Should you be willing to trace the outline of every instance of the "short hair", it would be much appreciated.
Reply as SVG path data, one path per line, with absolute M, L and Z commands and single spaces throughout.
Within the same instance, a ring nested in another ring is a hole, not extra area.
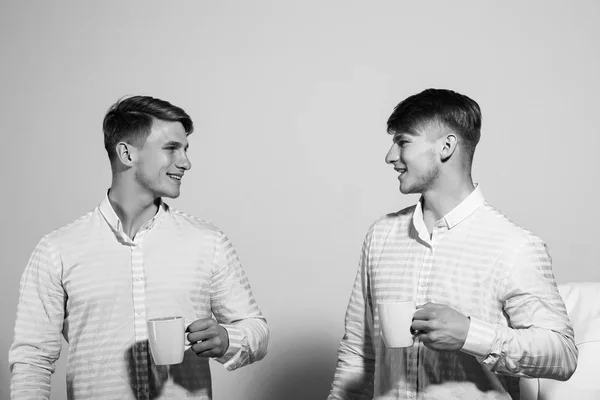
M 428 122 L 437 122 L 443 124 L 453 130 L 462 140 L 466 146 L 468 154 L 471 158 L 480 139 L 481 119 L 481 113 L 479 105 L 469 97 L 450 90 L 430 88 L 407 98 L 397 105 L 387 122 L 387 131 L 391 134 L 402 132 L 410 132 L 414 133 L 417 128 Z
M 104 143 L 109 159 L 113 160 L 116 155 L 115 146 L 122 141 L 127 141 L 136 146 L 142 146 L 149 135 L 151 131 L 154 120 L 162 120 L 166 121 L 179 122 L 183 125 L 186 135 L 190 135 L 193 131 L 193 123 L 189 115 L 182 109 L 173 105 L 166 101 L 148 96 L 133 96 L 124 99 L 120 99 L 108 109 L 103 121 Z

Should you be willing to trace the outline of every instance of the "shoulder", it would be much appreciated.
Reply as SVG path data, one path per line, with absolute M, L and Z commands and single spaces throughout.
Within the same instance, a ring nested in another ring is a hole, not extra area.
M 478 225 L 479 229 L 485 230 L 486 235 L 502 242 L 516 249 L 529 245 L 541 247 L 545 247 L 544 241 L 538 236 L 529 230 L 516 223 L 496 208 L 486 202 L 482 208 L 478 218 Z
M 370 241 L 374 238 L 382 235 L 387 236 L 391 231 L 398 232 L 408 232 L 415 209 L 416 205 L 410 206 L 395 212 L 386 214 L 380 217 L 372 223 L 367 232 L 366 240 Z
M 370 227 L 370 231 L 385 230 L 397 225 L 403 226 L 409 224 L 412 220 L 416 205 L 412 205 L 396 212 L 386 214 L 377 219 Z
M 204 220 L 185 212 L 173 208 L 169 208 L 169 215 L 173 222 L 177 224 L 178 228 L 190 234 L 200 235 L 205 237 L 208 236 L 218 238 L 225 237 L 225 234 L 221 228 L 211 222 Z
M 65 242 L 72 243 L 84 240 L 89 236 L 91 232 L 90 228 L 93 226 L 93 222 L 99 217 L 101 216 L 97 208 L 86 213 L 69 223 L 43 236 L 41 242 L 51 246 L 60 246 L 60 244 Z

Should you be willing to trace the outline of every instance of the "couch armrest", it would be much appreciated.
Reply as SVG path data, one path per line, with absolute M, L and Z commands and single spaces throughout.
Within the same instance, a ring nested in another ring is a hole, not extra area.
M 597 371 L 597 361 L 600 357 L 600 341 L 583 343 L 578 346 L 579 350 L 578 366 L 575 372 L 569 380 L 564 382 L 547 379 L 521 379 L 521 391 L 523 400 L 562 400 L 566 399 L 581 400 L 596 400 L 600 399 L 600 377 Z M 535 394 L 535 381 L 537 381 L 538 388 L 538 392 Z M 525 396 L 537 395 L 537 397 L 527 397 Z
M 537 378 L 520 378 L 520 400 L 538 400 L 539 390 L 539 384 L 540 380 Z

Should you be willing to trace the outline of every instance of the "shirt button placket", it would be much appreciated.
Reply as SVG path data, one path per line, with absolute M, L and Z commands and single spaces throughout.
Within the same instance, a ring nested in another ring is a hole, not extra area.
M 137 373 L 138 395 L 138 399 L 149 399 L 149 394 L 148 387 L 149 383 L 148 370 L 148 353 L 143 343 L 147 337 L 145 302 L 144 272 L 142 248 L 142 240 L 144 236 L 144 232 L 140 231 L 136 237 L 134 243 L 131 247 L 131 262 L 133 298 L 134 315 L 135 347 L 135 360 Z
M 416 294 L 415 298 L 417 305 L 422 305 L 425 301 L 425 295 L 426 285 L 429 279 L 432 267 L 433 259 L 433 247 L 429 246 L 425 252 L 421 269 L 419 276 L 418 285 L 416 289 Z

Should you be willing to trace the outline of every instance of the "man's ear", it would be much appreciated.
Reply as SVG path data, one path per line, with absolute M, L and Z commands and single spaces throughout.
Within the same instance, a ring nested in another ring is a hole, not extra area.
M 125 142 L 119 142 L 116 146 L 116 151 L 117 157 L 122 164 L 126 166 L 131 167 L 134 163 L 136 154 L 135 153 L 135 147 Z
M 448 160 L 456 150 L 458 143 L 458 139 L 455 134 L 451 133 L 446 135 L 443 139 L 442 145 L 443 145 L 441 152 L 441 159 L 443 163 Z

